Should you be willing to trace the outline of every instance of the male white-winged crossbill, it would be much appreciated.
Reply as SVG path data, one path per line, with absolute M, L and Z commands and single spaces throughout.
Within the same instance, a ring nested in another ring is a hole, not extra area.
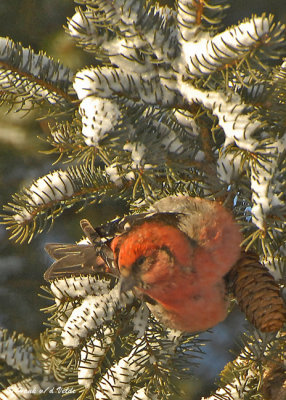
M 165 325 L 182 331 L 193 332 L 205 330 L 225 319 L 227 313 L 228 303 L 224 277 L 239 258 L 241 237 L 239 228 L 228 211 L 217 202 L 184 196 L 172 196 L 161 199 L 154 204 L 150 213 L 129 216 L 116 223 L 107 225 L 110 234 L 115 236 L 105 242 L 99 253 L 96 245 L 75 245 L 66 247 L 62 245 L 48 245 L 47 250 L 54 258 L 58 259 L 46 273 L 46 279 L 51 280 L 68 272 L 98 272 L 98 266 L 104 263 L 108 265 L 105 270 L 120 276 L 121 291 L 133 290 L 137 297 L 144 299 L 155 316 Z M 103 234 L 104 229 L 99 227 L 93 231 L 96 239 Z M 113 224 L 117 224 L 118 232 Z M 70 270 L 66 262 L 70 262 Z

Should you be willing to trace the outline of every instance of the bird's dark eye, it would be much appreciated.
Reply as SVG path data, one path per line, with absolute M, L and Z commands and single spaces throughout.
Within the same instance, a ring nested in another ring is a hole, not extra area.
M 139 257 L 135 262 L 132 267 L 132 271 L 133 273 L 140 272 L 140 269 L 142 265 L 146 259 L 146 257 L 142 255 L 142 256 Z
M 143 256 L 141 256 L 136 260 L 136 264 L 139 265 L 140 265 L 145 261 L 146 257 L 142 255 Z

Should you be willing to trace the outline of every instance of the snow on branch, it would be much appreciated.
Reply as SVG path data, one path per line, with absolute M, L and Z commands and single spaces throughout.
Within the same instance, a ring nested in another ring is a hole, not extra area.
M 268 17 L 264 15 L 261 17 L 254 17 L 250 20 L 242 23 L 238 26 L 229 29 L 211 38 L 202 38 L 201 40 L 184 42 L 182 49 L 185 58 L 188 65 L 190 76 L 201 76 L 205 74 L 209 74 L 217 70 L 227 64 L 231 64 L 236 60 L 238 60 L 257 47 L 262 46 L 264 42 L 268 42 L 268 36 L 273 29 L 273 17 Z M 280 35 L 283 33 L 283 26 L 278 27 Z
M 117 396 L 122 399 L 126 399 L 130 391 L 130 384 L 132 380 L 140 374 L 140 371 L 143 372 L 143 368 L 150 358 L 148 351 L 147 352 L 145 339 L 140 338 L 135 343 L 130 353 L 125 357 L 119 360 L 119 362 L 112 366 L 102 378 L 100 382 L 96 393 L 95 398 L 99 400 L 103 400 L 107 398 L 116 398 Z
M 15 335 L 9 336 L 7 330 L 0 330 L 0 358 L 6 362 L 10 366 L 20 371 L 24 374 L 38 374 L 42 372 L 41 366 L 35 355 L 35 351 L 32 345 L 32 342 L 25 338 L 21 335 Z
M 105 295 L 97 296 L 88 295 L 83 301 L 80 306 L 74 309 L 65 326 L 62 335 L 63 344 L 67 347 L 77 347 L 82 341 L 85 338 L 98 327 L 112 319 L 117 309 L 125 306 L 133 301 L 133 297 L 131 293 L 119 295 L 119 288 L 116 286 Z
M 157 74 L 152 75 L 145 78 L 136 73 L 136 72 L 131 75 L 122 70 L 109 67 L 86 69 L 77 73 L 75 77 L 74 88 L 78 96 L 81 100 L 90 95 L 96 95 L 99 97 L 105 97 L 107 98 L 123 95 L 128 98 L 142 101 L 148 104 L 155 104 L 159 103 L 168 104 L 174 102 L 176 95 L 172 87 L 161 85 L 159 77 Z
M 7 38 L 0 38 L 0 87 L 3 92 L 15 99 L 19 104 L 23 103 L 22 107 L 27 103 L 27 109 L 31 108 L 31 104 L 28 100 L 38 104 L 46 101 L 51 105 L 60 105 L 67 108 L 71 106 L 71 99 L 68 94 L 68 90 L 71 85 L 72 73 L 69 69 L 58 62 L 47 56 L 43 53 L 35 54 L 32 49 L 22 47 L 21 43 L 15 43 L 11 40 Z
M 129 207 L 130 212 L 144 213 L 156 199 L 175 194 L 214 199 L 232 209 L 245 236 L 243 244 L 256 251 L 260 258 L 272 260 L 285 250 L 285 121 L 286 71 L 285 62 L 275 67 L 286 54 L 284 25 L 274 22 L 273 16 L 253 16 L 232 27 L 222 28 L 221 24 L 227 5 L 224 0 L 193 1 L 177 0 L 174 8 L 143 0 L 82 0 L 73 17 L 68 20 L 67 31 L 83 49 L 94 55 L 94 65 L 84 68 L 72 75 L 68 69 L 41 53 L 37 54 L 8 39 L 0 38 L 0 96 L 3 102 L 17 103 L 21 106 L 48 105 L 51 111 L 55 110 L 56 120 L 51 121 L 51 133 L 48 141 L 62 161 L 74 163 L 65 170 L 59 169 L 39 178 L 13 196 L 13 200 L 6 206 L 4 221 L 16 242 L 30 241 L 66 209 L 76 205 L 78 210 L 87 205 L 115 197 Z M 178 381 L 189 375 L 195 353 L 202 343 L 197 337 L 166 329 L 152 314 L 153 299 L 137 297 L 131 292 L 121 294 L 117 277 L 104 276 L 104 271 L 90 275 L 90 269 L 87 275 L 61 277 L 54 280 L 47 291 L 54 301 L 48 309 L 50 326 L 37 344 L 0 334 L 0 351 L 8 369 L 12 366 L 21 376 L 0 393 L 0 399 L 33 399 L 31 393 L 42 395 L 47 388 L 61 384 L 69 387 L 74 384 L 78 398 L 105 400 L 110 399 L 154 400 L 170 397 Z M 256 338 L 261 325 L 257 325 L 255 339 L 249 333 L 247 341 L 256 345 L 246 351 L 230 366 L 230 376 L 210 399 L 237 400 L 257 392 L 265 356 L 280 354 L 280 336 L 273 333 Z M 284 323 L 284 310 L 278 284 L 274 287 L 282 310 L 278 330 Z M 275 276 L 281 281 L 284 266 Z M 254 301 L 249 295 L 246 306 Z M 263 285 L 263 280 L 260 294 L 266 294 Z M 91 241 L 86 240 L 85 245 L 91 247 Z M 82 264 L 80 256 L 74 263 Z M 108 241 L 112 235 L 100 238 Z M 74 260 L 74 253 L 66 258 Z M 248 279 L 252 288 L 252 275 Z
M 99 197 L 105 194 L 108 190 L 108 186 L 118 189 L 116 185 L 109 179 L 109 176 L 97 168 L 90 170 L 87 166 L 79 165 L 81 166 L 69 167 L 64 171 L 62 170 L 55 171 L 35 181 L 29 188 L 25 188 L 20 192 L 13 196 L 13 203 L 9 203 L 5 208 L 10 215 L 4 216 L 4 222 L 12 232 L 11 238 L 20 241 L 31 240 L 34 234 L 42 232 L 49 222 L 52 223 L 54 218 L 62 213 L 67 204 L 72 205 L 79 201 L 83 201 L 93 193 L 93 197 Z M 101 188 L 105 188 L 104 192 L 99 191 Z M 28 237 L 31 233 L 30 229 L 32 229 L 32 236 Z

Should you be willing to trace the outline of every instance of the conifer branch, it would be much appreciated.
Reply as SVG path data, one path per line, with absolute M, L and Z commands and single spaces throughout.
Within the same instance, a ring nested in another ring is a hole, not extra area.
M 7 38 L 0 38 L 0 86 L 4 102 L 8 99 L 12 102 L 20 105 L 21 108 L 29 109 L 32 105 L 44 105 L 58 107 L 61 111 L 73 108 L 72 103 L 75 99 L 67 93 L 71 86 L 72 73 L 64 66 L 48 57 L 43 53 L 35 54 L 31 48 L 23 48 L 20 43 L 15 43 L 11 40 Z
M 8 204 L 4 209 L 13 215 L 4 215 L 4 222 L 8 230 L 12 230 L 11 237 L 20 243 L 27 240 L 31 241 L 34 235 L 42 232 L 57 217 L 67 208 L 79 203 L 81 207 L 91 202 L 100 201 L 102 196 L 111 196 L 113 191 L 117 193 L 120 188 L 110 181 L 107 175 L 102 174 L 99 170 L 91 171 L 88 167 L 81 166 L 79 167 L 69 167 L 66 171 L 59 170 L 40 178 L 36 181 L 28 188 L 13 196 L 14 202 Z
M 146 212 L 155 201 L 171 194 L 215 199 L 230 208 L 241 227 L 245 251 L 226 279 L 238 302 L 253 326 L 243 337 L 241 354 L 224 369 L 218 390 L 207 400 L 231 400 L 266 397 L 270 400 L 281 400 L 285 394 L 282 359 L 285 334 L 285 305 L 283 300 L 285 281 L 285 154 L 286 150 L 285 129 L 286 64 L 285 28 L 270 15 L 253 16 L 231 27 L 222 27 L 222 20 L 229 5 L 223 0 L 177 0 L 174 8 L 143 0 L 81 0 L 72 18 L 68 19 L 66 30 L 83 50 L 93 54 L 96 63 L 75 73 L 42 53 L 37 54 L 8 39 L 0 38 L 0 90 L 2 103 L 28 110 L 36 107 L 57 117 L 57 121 L 50 122 L 49 154 L 55 154 L 60 161 L 73 163 L 67 168 L 52 171 L 17 193 L 5 207 L 4 221 L 14 240 L 21 243 L 44 231 L 65 209 L 73 207 L 80 211 L 88 204 L 96 204 L 112 197 L 126 199 L 131 213 Z M 117 398 L 136 400 L 170 398 L 179 388 L 180 379 L 189 378 L 203 343 L 200 337 L 165 328 L 153 315 L 152 299 L 140 297 L 131 291 L 120 293 L 120 272 L 98 249 L 117 233 L 107 224 L 109 234 L 101 236 L 102 227 L 83 229 L 87 238 L 80 242 L 76 253 L 71 243 L 68 254 L 60 245 L 53 265 L 61 262 L 61 256 L 70 262 L 70 275 L 59 274 L 45 290 L 53 304 L 44 310 L 48 316 L 48 327 L 37 342 L 2 330 L 0 337 L 1 366 L 6 387 L 0 394 L 0 399 L 33 398 L 33 394 L 43 397 L 51 390 L 72 389 L 72 398 L 109 400 Z M 91 250 L 94 270 L 87 269 L 80 256 L 83 248 Z

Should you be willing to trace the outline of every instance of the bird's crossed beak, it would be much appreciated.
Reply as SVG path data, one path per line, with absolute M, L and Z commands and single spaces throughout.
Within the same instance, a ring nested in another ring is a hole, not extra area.
M 133 289 L 134 287 L 138 285 L 138 281 L 137 281 L 136 277 L 130 275 L 125 277 L 121 276 L 119 280 L 119 288 L 120 294 L 128 291 Z

